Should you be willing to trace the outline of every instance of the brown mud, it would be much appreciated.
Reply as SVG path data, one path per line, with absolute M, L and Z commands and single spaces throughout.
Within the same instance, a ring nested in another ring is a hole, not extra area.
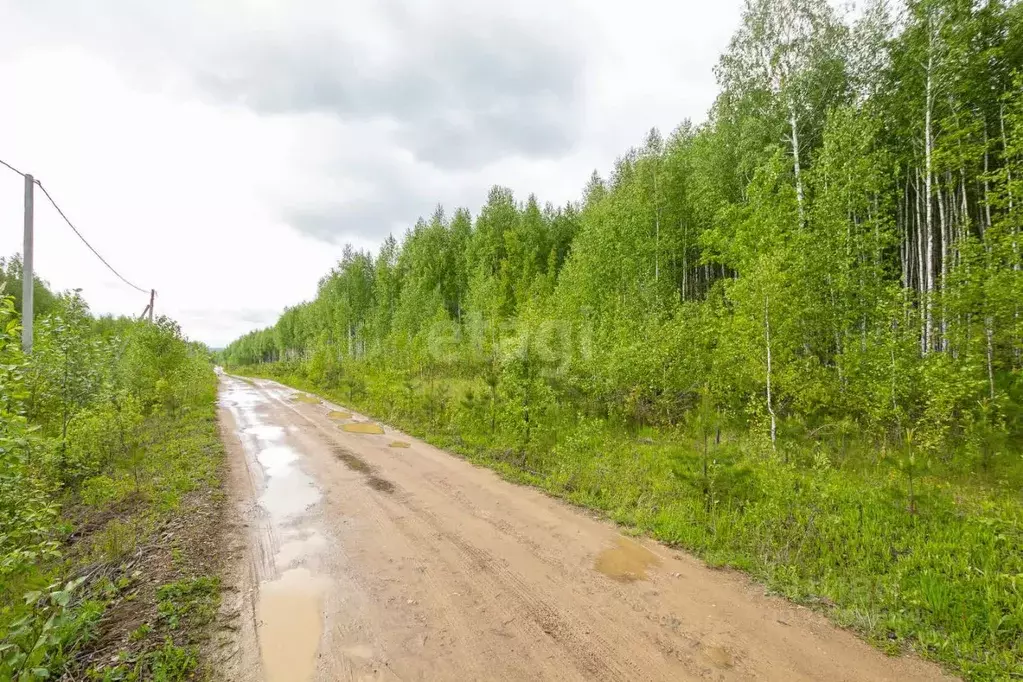
M 647 568 L 660 565 L 661 561 L 659 557 L 641 544 L 625 537 L 617 537 L 614 542 L 614 546 L 601 552 L 598 556 L 595 563 L 595 569 L 613 579 L 622 582 L 630 582 L 647 578 Z

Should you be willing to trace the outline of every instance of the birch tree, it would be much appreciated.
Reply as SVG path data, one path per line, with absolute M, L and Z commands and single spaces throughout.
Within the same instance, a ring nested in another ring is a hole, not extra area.
M 842 97 L 846 87 L 840 49 L 845 31 L 825 0 L 746 0 L 742 23 L 716 70 L 724 88 L 741 93 L 760 91 L 768 93 L 772 97 L 771 105 L 780 107 L 787 129 L 786 140 L 792 161 L 800 224 L 805 224 L 806 198 L 804 183 L 806 140 L 802 130 L 807 119 L 824 113 L 828 105 Z

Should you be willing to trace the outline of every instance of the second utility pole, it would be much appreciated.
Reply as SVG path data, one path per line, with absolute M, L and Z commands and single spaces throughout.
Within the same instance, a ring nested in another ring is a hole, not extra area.
M 33 261 L 34 177 L 30 174 L 24 174 L 24 242 L 22 262 L 22 350 L 27 354 L 31 352 L 33 340 L 33 306 L 34 284 Z
M 149 306 L 148 311 L 149 322 L 152 323 L 154 318 L 155 289 L 151 289 L 151 294 Z

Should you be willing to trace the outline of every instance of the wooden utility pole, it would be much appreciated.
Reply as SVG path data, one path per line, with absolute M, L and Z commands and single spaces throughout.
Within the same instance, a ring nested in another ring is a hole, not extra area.
M 148 309 L 148 318 L 150 323 L 152 323 L 154 318 L 155 289 L 151 289 L 151 295 L 149 304 Z
M 33 234 L 34 212 L 34 177 L 30 174 L 24 174 L 24 240 L 22 266 L 23 291 L 22 296 L 22 343 L 23 351 L 27 354 L 31 352 L 33 339 L 33 302 L 34 288 L 33 255 L 34 244 Z

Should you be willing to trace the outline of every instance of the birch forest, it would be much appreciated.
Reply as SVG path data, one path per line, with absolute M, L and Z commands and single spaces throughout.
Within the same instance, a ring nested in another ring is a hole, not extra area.
M 873 2 L 846 16 L 824 0 L 748 0 L 739 26 L 715 70 L 720 93 L 702 124 L 685 120 L 667 135 L 655 129 L 604 173 L 593 172 L 577 201 L 557 206 L 495 185 L 478 213 L 441 207 L 371 253 L 347 248 L 312 300 L 287 309 L 275 325 L 235 340 L 220 356 L 230 371 L 274 378 L 327 395 L 497 470 L 696 553 L 712 563 L 741 568 L 793 600 L 818 608 L 888 651 L 911 649 L 971 679 L 1009 679 L 1023 671 L 1023 243 L 1023 7 L 999 0 L 913 0 L 905 4 Z

